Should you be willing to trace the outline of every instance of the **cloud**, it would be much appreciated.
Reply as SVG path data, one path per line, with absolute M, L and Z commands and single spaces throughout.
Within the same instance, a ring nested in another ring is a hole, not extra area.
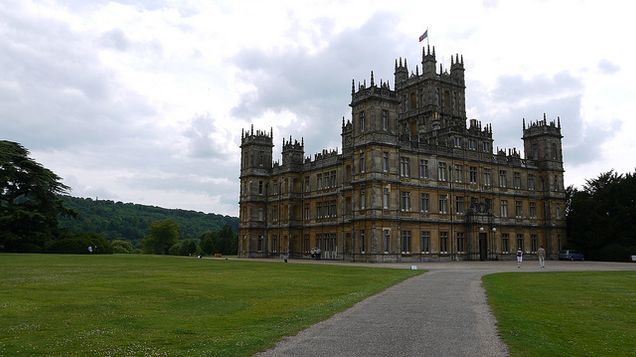
M 3 132 L 8 138 L 19 141 L 33 149 L 58 148 L 74 144 L 116 141 L 129 132 L 137 130 L 130 119 L 147 117 L 155 113 L 140 95 L 117 82 L 116 75 L 101 63 L 94 44 L 89 37 L 84 36 L 65 22 L 52 16 L 24 9 L 4 8 L 0 13 L 6 25 L 0 28 L 0 65 L 3 69 L 2 81 L 0 87 L 0 112 L 3 118 Z
M 114 29 L 103 34 L 100 38 L 100 43 L 104 46 L 108 48 L 112 48 L 121 51 L 125 51 L 129 48 L 130 44 L 129 40 L 121 29 Z
M 393 25 L 394 15 L 386 13 L 377 13 L 359 28 L 345 30 L 332 36 L 323 48 L 314 51 L 304 48 L 291 48 L 269 51 L 257 49 L 245 49 L 238 52 L 231 62 L 237 67 L 239 80 L 251 84 L 254 89 L 244 95 L 234 108 L 232 114 L 249 122 L 268 113 L 280 114 L 289 118 L 291 113 L 291 122 L 275 120 L 270 124 L 284 131 L 282 137 L 288 133 L 305 136 L 306 156 L 319 151 L 324 147 L 340 146 L 340 129 L 341 117 L 349 113 L 348 105 L 350 100 L 351 78 L 368 79 L 370 71 L 376 66 L 382 66 L 375 69 L 375 79 L 392 79 L 393 61 L 397 52 L 387 52 L 386 48 L 391 47 L 395 48 L 400 35 L 396 32 Z M 330 29 L 329 22 L 318 22 L 320 31 L 329 33 Z
M 613 74 L 619 71 L 621 67 L 613 63 L 606 59 L 601 59 L 598 64 L 598 69 L 602 72 L 600 73 L 609 74 Z
M 601 128 L 590 126 L 585 122 L 582 109 L 585 87 L 581 79 L 568 72 L 560 72 L 553 75 L 540 75 L 528 78 L 517 75 L 504 75 L 497 78 L 494 87 L 485 91 L 486 86 L 481 83 L 468 84 L 467 98 L 475 103 L 473 111 L 482 116 L 481 121 L 492 122 L 496 146 L 523 148 L 523 142 L 519 139 L 522 135 L 522 117 L 527 123 L 542 119 L 545 112 L 549 120 L 556 120 L 559 116 L 562 126 L 564 157 L 568 164 L 575 165 L 586 163 L 602 158 L 602 145 L 614 136 L 620 128 L 620 121 L 615 120 L 605 127 Z

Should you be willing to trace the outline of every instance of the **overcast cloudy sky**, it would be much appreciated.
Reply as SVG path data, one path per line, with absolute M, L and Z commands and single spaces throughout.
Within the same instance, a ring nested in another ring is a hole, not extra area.
M 636 101 L 635 9 L 631 1 L 315 1 L 170 1 L 0 0 L 0 138 L 19 142 L 31 150 L 33 157 L 61 176 L 77 196 L 238 215 L 239 148 L 241 128 L 274 129 L 275 154 L 279 154 L 282 137 L 304 137 L 306 154 L 340 146 L 340 118 L 350 118 L 350 79 L 368 80 L 370 70 L 393 85 L 393 59 L 406 56 L 411 66 L 421 61 L 420 34 L 429 27 L 430 45 L 435 45 L 439 61 L 449 68 L 451 54 L 463 53 L 466 68 L 468 116 L 493 125 L 496 146 L 521 148 L 521 120 L 562 117 L 567 184 L 578 185 L 606 170 L 633 171 L 636 166 L 636 123 L 633 105 Z

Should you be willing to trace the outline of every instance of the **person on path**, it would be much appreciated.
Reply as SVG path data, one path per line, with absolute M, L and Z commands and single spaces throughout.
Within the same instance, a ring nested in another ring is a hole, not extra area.
M 516 253 L 517 263 L 519 269 L 522 262 L 523 257 L 523 253 L 521 249 L 519 248 L 518 248 Z
M 539 266 L 540 268 L 544 268 L 545 266 L 544 264 L 546 251 L 545 250 L 543 246 L 541 245 L 537 252 L 538 257 L 539 261 Z

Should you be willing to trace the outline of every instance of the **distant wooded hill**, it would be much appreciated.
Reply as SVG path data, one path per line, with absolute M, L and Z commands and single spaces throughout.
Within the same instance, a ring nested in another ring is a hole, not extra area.
M 209 231 L 218 231 L 227 223 L 236 234 L 238 230 L 239 218 L 178 209 L 168 209 L 131 203 L 116 202 L 108 200 L 95 200 L 88 198 L 79 198 L 68 196 L 61 196 L 65 207 L 75 210 L 78 214 L 78 218 L 59 216 L 60 227 L 73 232 L 92 232 L 102 234 L 110 239 L 123 239 L 137 243 L 147 235 L 150 223 L 159 220 L 172 219 L 180 226 L 181 239 L 197 238 L 202 234 Z

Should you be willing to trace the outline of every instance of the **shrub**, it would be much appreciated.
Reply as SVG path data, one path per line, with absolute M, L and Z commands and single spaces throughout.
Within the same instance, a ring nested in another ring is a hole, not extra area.
M 191 239 L 186 239 L 188 240 L 183 240 L 171 246 L 168 251 L 168 254 L 175 255 L 186 256 L 195 254 L 200 250 L 196 241 Z
M 101 235 L 94 233 L 78 233 L 80 234 L 67 235 L 58 240 L 46 242 L 45 252 L 54 253 L 90 254 L 89 247 L 91 247 L 93 254 L 113 254 L 113 248 L 110 242 Z
M 122 240 L 113 240 L 111 243 L 113 248 L 113 252 L 115 253 L 122 254 L 129 254 L 133 253 L 135 249 L 131 242 L 130 241 Z
M 612 261 L 629 261 L 629 253 L 626 247 L 616 243 L 615 243 L 604 246 L 599 253 L 601 260 Z

